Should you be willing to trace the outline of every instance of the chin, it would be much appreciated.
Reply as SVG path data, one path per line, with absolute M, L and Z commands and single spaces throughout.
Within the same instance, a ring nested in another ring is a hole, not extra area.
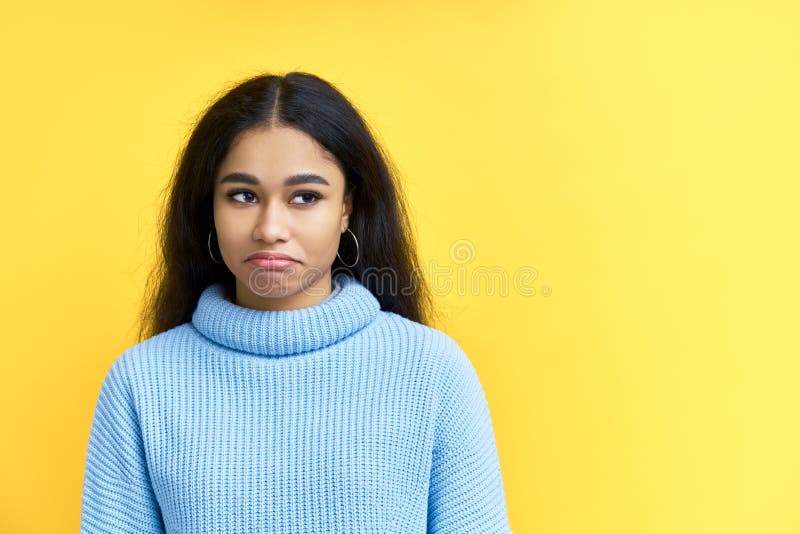
M 279 271 L 263 269 L 254 269 L 243 284 L 252 294 L 263 297 L 283 297 L 295 294 L 301 289 L 299 281 L 300 278 L 297 273 L 288 273 L 284 271 Z

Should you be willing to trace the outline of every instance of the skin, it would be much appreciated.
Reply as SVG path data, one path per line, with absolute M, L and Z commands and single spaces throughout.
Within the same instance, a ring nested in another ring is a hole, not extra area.
M 311 306 L 324 300 L 332 291 L 331 266 L 336 257 L 341 235 L 347 228 L 352 207 L 352 195 L 344 195 L 345 177 L 336 159 L 309 135 L 298 129 L 285 126 L 266 126 L 244 132 L 237 138 L 219 167 L 215 180 L 213 207 L 216 232 L 223 261 L 236 278 L 236 305 L 258 310 L 294 310 Z M 258 266 L 245 260 L 251 253 L 262 252 L 283 252 L 298 261 L 288 269 L 281 271 Z M 287 178 L 300 174 L 314 174 L 324 179 L 329 185 L 317 183 L 284 184 Z M 246 173 L 258 182 L 254 184 L 222 180 L 234 173 Z

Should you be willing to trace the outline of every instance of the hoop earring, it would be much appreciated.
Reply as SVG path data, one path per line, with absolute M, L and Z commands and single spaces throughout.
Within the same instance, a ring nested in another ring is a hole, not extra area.
M 350 232 L 350 233 L 355 241 L 356 247 L 356 253 L 357 251 L 356 259 L 354 263 L 350 265 L 346 264 L 339 254 L 337 249 L 337 257 L 339 258 L 343 265 L 347 267 L 351 267 L 355 266 L 358 262 L 360 256 L 359 247 L 358 241 L 354 233 L 348 228 L 346 228 L 346 231 Z
M 209 233 L 208 240 L 208 248 L 209 254 L 214 262 L 220 264 L 225 263 L 222 261 L 218 261 L 215 259 L 211 250 L 211 235 L 213 231 L 213 227 L 212 229 Z

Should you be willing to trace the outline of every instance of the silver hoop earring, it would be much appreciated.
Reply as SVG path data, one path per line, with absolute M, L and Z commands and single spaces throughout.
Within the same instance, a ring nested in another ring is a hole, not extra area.
M 339 258 L 343 265 L 347 267 L 351 267 L 355 266 L 358 262 L 360 256 L 359 247 L 358 241 L 354 233 L 348 228 L 346 228 L 346 231 L 350 232 L 350 233 L 355 241 L 356 247 L 356 253 L 357 251 L 356 259 L 354 263 L 350 265 L 346 264 L 339 254 L 337 249 L 337 257 Z
M 214 262 L 220 264 L 225 262 L 222 261 L 218 261 L 215 259 L 211 250 L 211 235 L 213 231 L 213 229 L 209 232 L 208 241 L 208 248 L 209 254 Z

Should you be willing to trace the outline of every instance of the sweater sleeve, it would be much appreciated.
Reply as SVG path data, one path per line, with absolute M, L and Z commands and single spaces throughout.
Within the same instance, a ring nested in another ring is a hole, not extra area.
M 129 386 L 125 379 L 122 359 L 118 358 L 111 366 L 103 381 L 96 406 L 88 443 L 83 488 L 80 532 L 84 534 L 95 533 L 164 533 L 160 509 L 151 486 L 140 429 Z
M 453 349 L 443 373 L 442 389 L 436 421 L 428 503 L 428 533 L 511 533 L 507 514 L 504 489 L 496 444 L 487 401 L 475 369 L 465 353 L 452 341 Z

